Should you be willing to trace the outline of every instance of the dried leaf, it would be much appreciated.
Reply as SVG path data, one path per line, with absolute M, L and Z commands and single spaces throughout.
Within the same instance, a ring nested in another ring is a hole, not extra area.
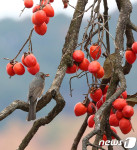
M 133 107 L 135 106 L 136 103 L 137 105 L 137 97 L 130 97 L 132 98 L 127 98 L 126 100 L 128 104 L 129 105 Z
M 127 95 L 127 98 L 135 98 L 137 95 L 137 93 L 136 93 L 132 95 Z
M 107 79 L 110 78 L 113 70 L 114 63 L 115 57 L 115 53 L 114 53 L 110 55 L 109 55 L 105 61 L 103 66 L 105 74 L 104 75 L 103 79 Z

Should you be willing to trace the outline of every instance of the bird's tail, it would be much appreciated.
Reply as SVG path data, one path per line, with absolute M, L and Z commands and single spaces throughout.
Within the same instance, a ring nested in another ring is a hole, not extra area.
M 36 105 L 37 101 L 33 101 L 33 102 L 30 101 L 29 107 L 28 118 L 27 116 L 27 121 L 35 120 L 36 118 Z

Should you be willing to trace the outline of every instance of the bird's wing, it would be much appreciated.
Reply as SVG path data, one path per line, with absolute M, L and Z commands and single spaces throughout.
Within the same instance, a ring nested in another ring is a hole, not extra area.
M 37 99 L 38 98 L 42 95 L 43 89 L 42 87 L 38 87 L 34 88 L 34 87 L 30 89 L 29 94 L 30 95 L 31 95 Z

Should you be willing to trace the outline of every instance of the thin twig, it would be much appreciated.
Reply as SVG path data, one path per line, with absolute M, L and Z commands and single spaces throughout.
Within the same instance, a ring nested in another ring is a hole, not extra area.
M 17 55 L 15 56 L 13 60 L 17 60 L 16 59 L 19 55 L 25 46 L 31 38 L 34 28 L 33 29 L 32 28 L 28 38 L 22 47 L 19 51 Z
M 106 24 L 105 23 L 105 27 L 109 32 L 109 25 L 107 19 L 108 21 L 108 7 L 107 0 L 103 0 L 104 6 L 104 17 Z M 106 39 L 107 49 L 106 50 L 108 56 L 110 53 L 110 44 L 109 35 L 106 31 Z
M 26 7 L 24 7 L 21 11 L 20 15 L 19 16 L 20 18 L 21 16 L 24 11 Z
M 87 10 L 83 11 L 80 15 L 73 19 L 74 20 L 75 20 L 82 16 L 82 15 L 93 7 L 94 7 L 94 4 L 92 4 Z M 96 1 L 98 0 L 94 0 Z
M 73 90 L 71 84 L 71 80 L 74 78 L 80 78 L 84 75 L 85 75 L 84 73 L 81 77 L 80 75 L 85 71 L 80 72 L 80 73 L 76 75 L 71 77 L 69 81 L 70 89 L 70 95 L 72 98 L 72 92 Z

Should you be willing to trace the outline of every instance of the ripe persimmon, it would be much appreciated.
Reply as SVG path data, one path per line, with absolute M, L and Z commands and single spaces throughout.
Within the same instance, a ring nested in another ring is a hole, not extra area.
M 115 127 L 119 126 L 119 120 L 117 119 L 116 114 L 111 114 L 109 118 L 109 123 L 111 126 L 115 126 Z
M 79 68 L 76 64 L 72 64 L 74 65 L 70 67 L 67 67 L 66 73 L 71 74 L 75 73 Z
M 134 63 L 136 59 L 136 55 L 133 51 L 129 50 L 128 49 L 125 53 L 125 57 L 126 61 L 130 64 L 133 64 Z
M 127 104 L 125 99 L 119 98 L 117 99 L 113 102 L 113 107 L 118 110 L 122 110 Z
M 45 22 L 43 24 L 39 25 L 34 25 L 34 29 L 36 33 L 40 35 L 44 35 L 45 34 L 47 30 L 47 26 Z
M 75 61 L 80 63 L 81 62 L 84 60 L 84 52 L 80 50 L 75 50 L 73 53 L 73 58 Z
M 43 10 L 40 10 L 36 11 L 34 14 L 33 12 L 32 19 L 32 23 L 36 25 L 40 25 L 44 23 L 46 21 L 46 17 L 47 17 L 45 12 Z
M 95 115 L 91 115 L 92 116 L 89 116 L 88 121 L 88 125 L 91 129 L 93 127 L 95 123 L 94 120 Z
M 43 9 L 43 10 L 46 14 L 48 17 L 54 17 L 54 11 L 53 7 L 49 4 L 47 4 Z
M 123 116 L 127 118 L 131 118 L 129 117 L 133 116 L 134 112 L 134 110 L 132 106 L 127 105 L 123 108 L 122 112 Z
M 31 8 L 33 5 L 33 0 L 24 0 L 24 4 L 26 8 Z
M 30 54 L 26 56 L 24 60 L 25 63 L 27 67 L 34 67 L 37 63 L 36 57 L 32 54 Z
M 137 42 L 135 42 L 132 44 L 132 48 L 133 52 L 137 54 Z
M 100 68 L 98 72 L 93 74 L 94 76 L 100 79 L 101 78 L 104 76 L 104 70 L 102 66 L 100 66 Z
M 23 65 L 21 64 L 23 63 L 17 62 L 13 67 L 13 69 L 15 73 L 15 74 L 19 75 L 23 75 L 25 73 L 25 69 Z
M 34 75 L 39 72 L 40 68 L 39 64 L 38 63 L 33 67 L 31 67 L 27 68 L 28 72 L 33 75 Z
M 88 59 L 86 58 L 84 58 L 82 62 L 79 64 L 79 68 L 84 71 L 88 71 L 88 67 L 90 63 Z
M 89 65 L 88 67 L 88 71 L 91 73 L 97 73 L 100 69 L 100 63 L 97 61 L 92 61 Z
M 132 127 L 130 120 L 126 119 L 127 118 L 122 118 L 119 122 L 119 126 L 121 131 L 123 134 L 127 134 L 131 131 Z
M 91 57 L 95 60 L 99 59 L 99 58 L 101 55 L 101 47 L 98 45 L 92 45 L 90 48 L 90 53 Z
M 90 92 L 90 96 L 92 99 L 92 100 L 96 102 L 100 100 L 102 96 L 102 90 L 99 88 L 95 90 Z
M 7 74 L 11 76 L 14 76 L 15 74 L 14 69 L 13 71 L 13 67 L 14 65 L 10 63 L 8 63 L 6 67 Z
M 87 111 L 87 107 L 82 103 L 80 102 L 76 104 L 74 108 L 74 112 L 76 116 L 80 116 L 86 113 Z

